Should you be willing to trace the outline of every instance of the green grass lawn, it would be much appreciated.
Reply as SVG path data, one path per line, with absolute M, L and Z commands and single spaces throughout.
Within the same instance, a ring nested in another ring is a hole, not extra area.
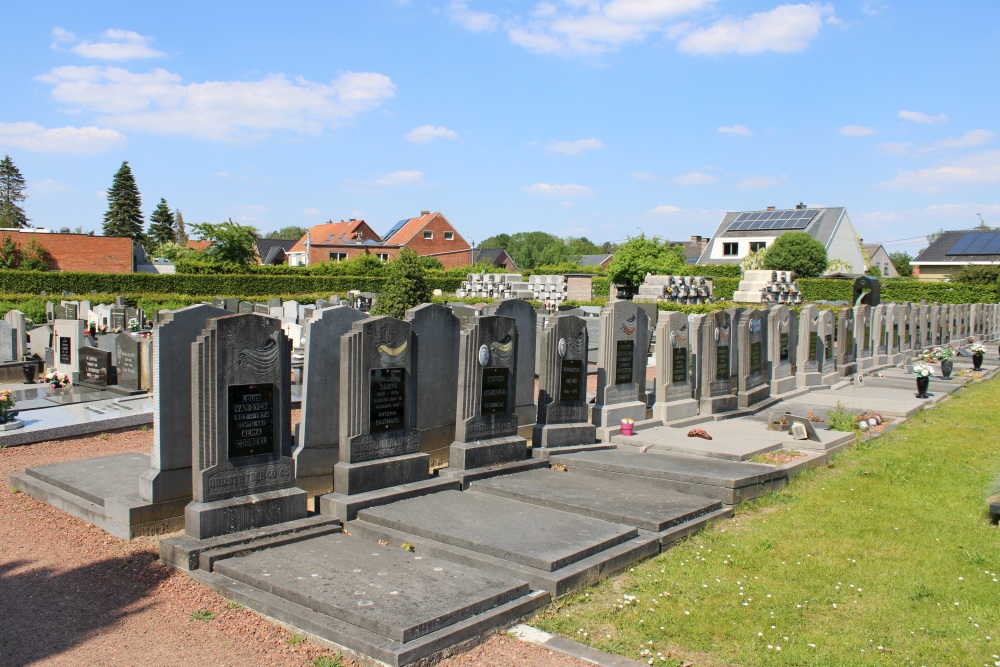
M 984 501 L 1000 472 L 1000 382 L 987 382 L 968 388 L 934 409 L 920 413 L 896 429 L 857 446 L 826 465 L 798 476 L 788 488 L 740 508 L 735 519 L 722 521 L 655 558 L 639 564 L 620 576 L 556 601 L 531 622 L 539 628 L 651 664 L 740 665 L 1000 665 L 1000 528 L 991 525 Z

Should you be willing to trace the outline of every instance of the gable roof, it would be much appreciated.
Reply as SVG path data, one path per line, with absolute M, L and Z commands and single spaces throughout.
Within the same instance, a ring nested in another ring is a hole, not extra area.
M 579 262 L 579 266 L 601 266 L 605 262 L 614 257 L 612 254 L 596 254 L 594 255 L 583 255 Z
M 404 245 L 413 238 L 435 217 L 441 214 L 438 212 L 423 213 L 417 217 L 401 220 L 390 230 L 382 240 L 382 244 Z
M 313 246 L 324 245 L 341 245 L 357 243 L 355 236 L 357 231 L 363 226 L 367 228 L 365 221 L 361 219 L 336 222 L 329 222 L 313 226 L 308 233 L 298 240 L 287 252 L 306 252 L 306 239 L 309 238 L 309 244 Z M 379 242 L 378 236 L 372 232 L 375 237 L 374 241 Z
M 926 248 L 919 253 L 916 259 L 912 260 L 910 264 L 942 264 L 963 265 L 973 263 L 1000 263 L 1000 251 L 990 254 L 951 254 L 954 249 L 963 249 L 959 244 L 970 235 L 996 235 L 989 238 L 985 236 L 969 236 L 968 240 L 983 242 L 993 239 L 1000 238 L 1000 233 L 995 230 L 962 230 L 945 232 Z
M 286 253 L 298 242 L 294 239 L 258 239 L 256 244 L 259 256 L 262 264 L 269 264 L 282 252 Z
M 478 248 L 474 250 L 473 264 L 486 263 L 496 266 L 503 266 L 505 256 L 513 267 L 514 265 L 513 260 L 507 252 L 507 251 L 501 248 Z
M 743 229 L 732 230 L 731 227 L 743 213 L 765 213 L 769 211 L 727 212 L 714 235 L 702 253 L 698 264 L 720 263 L 720 260 L 711 260 L 711 253 L 715 245 L 716 240 L 722 238 L 737 240 L 741 238 L 776 238 L 787 232 L 793 231 L 806 233 L 816 240 L 821 242 L 825 248 L 829 248 L 830 242 L 846 211 L 844 207 L 821 208 L 817 207 L 807 207 L 807 210 L 816 210 L 816 215 L 801 228 Z M 789 211 L 802 210 L 801 209 L 779 209 L 771 213 L 783 213 Z

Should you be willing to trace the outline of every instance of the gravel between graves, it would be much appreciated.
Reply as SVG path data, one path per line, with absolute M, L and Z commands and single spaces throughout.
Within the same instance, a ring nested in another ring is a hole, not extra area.
M 300 643 L 294 633 L 267 621 L 248 609 L 235 606 L 181 573 L 160 565 L 156 539 L 145 538 L 124 542 L 87 523 L 10 489 L 7 476 L 33 465 L 129 452 L 150 452 L 152 430 L 135 430 L 0 449 L 0 652 L 0 666 L 28 665 L 205 665 L 306 666 L 323 655 L 336 655 L 335 651 L 308 641 Z M 517 665 L 540 667 L 584 667 L 590 664 L 500 635 L 473 649 L 440 664 L 449 667 Z M 191 616 L 198 611 L 210 612 L 204 621 Z

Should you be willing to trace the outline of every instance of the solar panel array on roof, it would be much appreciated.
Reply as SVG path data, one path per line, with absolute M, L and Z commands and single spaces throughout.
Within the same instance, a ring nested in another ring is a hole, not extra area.
M 758 211 L 741 213 L 730 225 L 727 231 L 765 230 L 786 229 L 803 229 L 819 214 L 819 209 L 792 209 L 790 210 Z
M 1000 254 L 1000 232 L 968 232 L 961 237 L 946 253 L 946 255 L 983 255 Z
M 382 237 L 382 241 L 384 242 L 391 238 L 394 234 L 400 230 L 410 219 L 408 218 L 399 221 L 388 231 L 386 235 Z

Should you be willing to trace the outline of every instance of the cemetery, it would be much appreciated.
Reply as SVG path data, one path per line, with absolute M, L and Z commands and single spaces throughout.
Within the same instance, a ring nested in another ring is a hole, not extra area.
M 151 450 L 33 466 L 10 475 L 10 486 L 125 540 L 158 535 L 161 560 L 230 600 L 363 659 L 389 665 L 428 664 L 513 623 L 561 596 L 621 572 L 720 519 L 732 517 L 738 504 L 766 496 L 856 442 L 855 432 L 830 428 L 842 415 L 872 431 L 937 405 L 970 384 L 993 377 L 999 367 L 1000 305 L 881 302 L 876 283 L 850 305 L 827 307 L 805 302 L 792 274 L 748 271 L 730 307 L 691 314 L 658 308 L 658 303 L 707 304 L 712 284 L 673 276 L 649 276 L 635 301 L 613 300 L 601 307 L 536 308 L 519 297 L 561 303 L 574 276 L 470 276 L 463 291 L 502 299 L 483 308 L 437 303 L 412 307 L 402 319 L 370 315 L 362 293 L 305 304 L 275 298 L 261 304 L 229 298 L 148 314 L 124 304 L 93 305 L 87 300 L 50 303 L 45 323 L 29 330 L 22 313 L 10 310 L 0 323 L 0 352 L 5 363 L 0 384 L 14 399 L 0 414 L 0 447 L 143 426 L 152 428 Z

